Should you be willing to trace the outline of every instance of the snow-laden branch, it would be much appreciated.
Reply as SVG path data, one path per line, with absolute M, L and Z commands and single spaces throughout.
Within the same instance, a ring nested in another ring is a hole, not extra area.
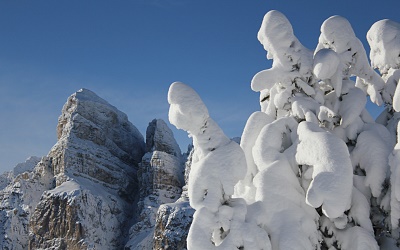
M 312 180 L 307 192 L 306 200 L 309 205 L 317 208 L 322 205 L 322 209 L 325 215 L 330 218 L 337 218 L 350 208 L 351 200 L 351 193 L 353 182 L 352 174 L 353 172 L 349 153 L 346 145 L 342 140 L 320 128 L 315 124 L 307 122 L 301 122 L 298 127 L 297 132 L 299 136 L 299 143 L 297 148 L 296 159 L 299 165 L 301 164 L 313 166 Z

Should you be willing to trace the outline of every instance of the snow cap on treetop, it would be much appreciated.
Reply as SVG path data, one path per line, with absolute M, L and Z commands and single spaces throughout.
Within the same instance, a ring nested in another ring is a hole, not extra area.
M 352 39 L 356 38 L 355 34 L 348 20 L 340 16 L 332 16 L 323 22 L 321 29 L 321 34 L 319 38 L 319 43 L 329 45 L 329 47 L 334 49 L 339 54 L 343 52 L 349 48 L 349 43 Z
M 396 22 L 386 19 L 374 23 L 371 27 L 367 34 L 367 39 L 370 46 L 371 47 L 370 54 L 371 63 L 374 68 L 378 68 L 382 73 L 386 73 L 390 68 L 398 69 L 400 66 L 400 24 Z
M 356 36 L 348 20 L 339 16 L 333 16 L 324 21 L 321 27 L 321 33 L 319 39 L 319 43 L 315 51 L 317 53 L 324 48 L 328 48 L 334 50 L 340 57 L 343 67 L 344 65 L 343 75 L 348 77 L 353 76 L 357 76 L 356 87 L 358 87 L 370 96 L 372 102 L 380 106 L 383 102 L 381 94 L 384 86 L 384 82 L 375 71 L 371 69 L 364 47 L 361 42 Z M 336 89 L 338 97 L 340 94 L 340 88 Z M 335 84 L 340 87 L 341 84 Z
M 274 85 L 279 83 L 290 87 L 297 77 L 298 78 L 307 83 L 308 79 L 311 75 L 312 69 L 312 52 L 304 47 L 296 37 L 293 32 L 293 29 L 288 19 L 283 14 L 275 10 L 271 10 L 264 17 L 262 24 L 258 33 L 258 39 L 267 52 L 267 59 L 273 59 L 272 68 L 260 72 L 255 75 L 251 82 L 251 86 L 252 90 L 257 91 L 269 90 L 273 88 Z
M 208 110 L 199 96 L 192 88 L 180 82 L 175 82 L 169 87 L 168 98 L 168 103 L 170 104 L 169 115 L 169 119 L 170 123 L 176 126 L 177 128 L 185 130 L 193 134 L 197 134 L 198 130 L 204 125 L 206 121 L 209 116 Z
M 274 57 L 281 53 L 281 51 L 285 52 L 290 46 L 293 41 L 298 39 L 294 36 L 293 29 L 288 19 L 280 11 L 272 10 L 267 13 L 264 17 L 262 24 L 258 33 L 258 39 L 268 53 L 267 54 L 267 59 L 275 59 Z

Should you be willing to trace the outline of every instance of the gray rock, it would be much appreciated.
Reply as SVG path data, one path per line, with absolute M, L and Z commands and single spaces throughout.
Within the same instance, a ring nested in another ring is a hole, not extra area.
M 149 125 L 146 131 L 146 152 L 159 151 L 179 157 L 181 157 L 181 151 L 175 139 L 171 130 L 167 125 L 162 119 L 154 119 Z
M 186 249 L 186 241 L 195 210 L 189 205 L 189 198 L 187 190 L 190 172 L 194 150 L 192 145 L 188 147 L 187 159 L 185 166 L 185 185 L 180 198 L 174 203 L 165 204 L 161 205 L 157 212 L 154 234 L 154 242 L 153 249 L 156 250 L 161 249 L 178 250 L 182 250 Z
M 130 232 L 130 239 L 125 248 L 138 250 L 141 249 L 145 250 L 152 249 L 154 242 L 154 229 L 158 207 L 163 204 L 176 201 L 180 196 L 184 182 L 183 173 L 183 164 L 181 152 L 173 136 L 172 132 L 163 120 L 153 120 L 148 126 L 146 134 L 146 153 L 142 159 L 138 173 L 138 177 L 140 189 L 140 198 L 138 204 L 138 212 L 139 210 L 138 222 L 131 227 Z
M 131 222 L 134 218 L 138 191 L 137 174 L 138 164 L 144 153 L 144 144 L 143 137 L 133 125 L 128 121 L 127 116 L 90 91 L 83 89 L 68 98 L 67 102 L 63 108 L 57 128 L 58 141 L 48 154 L 56 183 L 56 189 L 45 192 L 30 219 L 29 223 L 31 230 L 29 241 L 30 248 L 59 249 L 121 249 L 127 238 L 127 233 Z
M 187 249 L 186 242 L 187 236 L 193 219 L 193 215 L 195 211 L 193 208 L 191 208 L 188 201 L 179 202 L 161 205 L 158 210 L 157 215 L 154 236 L 154 244 L 153 249 L 156 250 L 162 249 L 175 250 L 183 250 Z

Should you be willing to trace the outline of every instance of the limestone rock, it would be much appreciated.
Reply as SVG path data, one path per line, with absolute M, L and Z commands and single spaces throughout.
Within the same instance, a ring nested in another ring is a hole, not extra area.
M 187 236 L 193 219 L 193 215 L 195 211 L 193 208 L 191 208 L 188 201 L 183 201 L 174 203 L 164 204 L 159 207 L 157 214 L 154 237 L 154 244 L 153 249 L 156 250 L 160 249 L 179 250 L 183 250 L 187 249 L 186 242 Z
M 82 89 L 68 98 L 67 102 L 63 108 L 57 128 L 58 141 L 48 154 L 51 161 L 51 168 L 54 174 L 56 184 L 56 188 L 45 192 L 30 219 L 29 224 L 31 231 L 29 242 L 30 248 L 57 249 L 121 249 L 125 242 L 130 224 L 134 218 L 136 201 L 138 196 L 137 175 L 137 164 L 140 160 L 144 152 L 144 144 L 143 137 L 133 125 L 128 121 L 127 116 L 89 90 Z
M 30 228 L 32 232 L 30 236 L 30 249 L 36 249 L 40 248 L 47 249 L 120 249 L 125 242 L 125 237 L 116 237 L 116 235 L 123 236 L 127 225 L 120 221 L 125 215 L 128 219 L 130 215 L 120 209 L 124 205 L 122 200 L 118 200 L 105 189 L 97 187 L 96 194 L 94 191 L 82 186 L 72 179 L 65 182 L 53 190 L 45 192 L 34 213 L 31 218 Z
M 179 197 L 182 191 L 181 189 L 184 183 L 183 176 L 183 164 L 181 152 L 173 136 L 172 132 L 168 127 L 163 120 L 154 120 L 150 123 L 146 133 L 146 147 L 147 151 L 142 159 L 138 173 L 138 177 L 140 189 L 140 198 L 138 204 L 138 210 L 139 212 L 138 221 L 130 230 L 130 239 L 126 246 L 126 249 L 152 249 L 155 223 L 158 207 L 162 204 L 176 201 Z
M 174 203 L 163 204 L 159 208 L 157 212 L 154 234 L 154 242 L 153 249 L 156 250 L 161 249 L 178 250 L 182 250 L 186 249 L 186 241 L 195 210 L 191 207 L 190 207 L 187 189 L 194 150 L 193 145 L 190 145 L 186 154 L 187 158 L 185 165 L 185 184 L 180 198 Z
M 159 151 L 179 157 L 181 157 L 181 151 L 177 143 L 171 130 L 163 120 L 159 119 L 155 119 L 151 122 L 150 122 L 146 132 L 146 152 Z
M 23 169 L 27 171 L 21 173 L 14 177 L 6 187 L 0 191 L 0 244 L 3 249 L 28 249 L 29 225 L 29 219 L 40 199 L 43 192 L 54 187 L 54 180 L 51 168 L 51 160 L 45 156 L 35 167 L 34 169 L 29 170 L 33 162 L 36 162 L 37 158 L 31 160 L 23 167 L 24 163 L 18 165 L 16 173 Z M 11 176 L 13 176 L 13 172 L 10 172 Z
M 141 160 L 144 153 L 144 141 L 143 137 L 137 129 L 128 120 L 126 115 L 89 90 L 83 89 L 70 96 L 64 106 L 58 122 L 57 131 L 58 141 L 51 151 L 50 156 L 55 159 L 54 170 L 55 175 L 60 175 L 60 185 L 63 181 L 61 177 L 64 174 L 80 175 L 85 178 L 102 182 L 106 185 L 113 184 L 121 182 L 120 179 L 126 176 L 135 176 L 138 164 Z
M 185 164 L 184 181 L 185 184 L 182 188 L 182 192 L 181 197 L 177 200 L 180 201 L 189 201 L 188 188 L 189 176 L 191 168 L 193 155 L 194 153 L 194 149 L 193 144 L 190 144 L 188 147 L 187 153 L 185 153 L 185 157 L 184 157 L 186 160 Z

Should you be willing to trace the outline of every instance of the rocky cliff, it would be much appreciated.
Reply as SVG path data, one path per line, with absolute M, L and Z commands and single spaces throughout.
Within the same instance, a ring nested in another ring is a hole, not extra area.
M 68 249 L 117 249 L 123 246 L 127 237 L 126 233 L 135 214 L 135 208 L 138 195 L 137 174 L 138 164 L 144 152 L 144 141 L 142 136 L 139 132 L 128 120 L 127 116 L 89 90 L 82 89 L 70 97 L 64 106 L 59 120 L 57 129 L 58 141 L 47 156 L 51 159 L 51 166 L 57 187 L 49 191 L 44 192 L 29 222 L 30 229 L 29 246 L 33 249 L 39 248 Z
M 153 120 L 149 125 L 146 132 L 146 153 L 142 159 L 142 161 L 139 165 L 138 177 L 140 190 L 140 198 L 138 203 L 139 221 L 130 229 L 130 239 L 125 249 L 138 249 L 145 250 L 153 248 L 154 240 L 154 230 L 156 219 L 156 214 L 160 205 L 176 201 L 180 196 L 184 182 L 183 174 L 184 170 L 184 163 L 179 146 L 176 142 L 171 131 L 163 120 Z
M 184 158 L 187 159 L 185 166 L 185 172 L 184 177 L 185 181 L 180 198 L 176 202 L 163 204 L 159 208 L 157 212 L 154 233 L 154 240 L 153 249 L 156 250 L 161 249 L 178 250 L 186 250 L 186 241 L 195 210 L 190 206 L 187 189 L 194 150 L 193 146 L 190 146 L 187 153 Z
M 184 174 L 186 155 L 182 155 L 171 131 L 164 121 L 157 119 L 150 122 L 146 134 L 146 143 L 135 126 L 129 122 L 127 116 L 89 90 L 82 89 L 69 97 L 58 120 L 57 132 L 58 140 L 46 157 L 41 158 L 33 157 L 15 167 L 13 171 L 0 174 L 0 249 L 173 249 L 184 249 L 187 231 L 190 226 L 192 211 L 188 205 L 187 196 L 182 190 L 185 180 Z

